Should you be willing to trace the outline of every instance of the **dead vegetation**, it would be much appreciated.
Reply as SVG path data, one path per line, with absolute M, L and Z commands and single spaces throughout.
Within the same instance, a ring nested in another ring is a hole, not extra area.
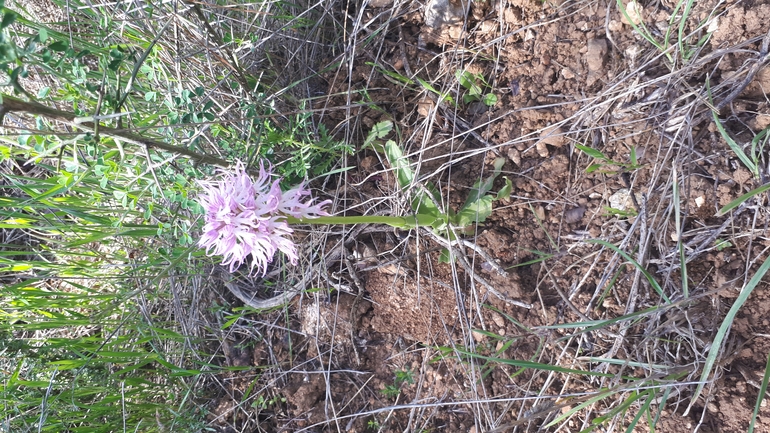
M 185 4 L 185 14 L 163 9 L 173 23 L 163 35 L 164 46 L 178 46 L 167 60 L 180 83 L 213 73 L 222 80 L 238 80 L 250 93 L 228 93 L 225 86 L 206 89 L 206 100 L 214 101 L 218 119 L 251 138 L 254 118 L 232 110 L 239 99 L 275 108 L 271 116 L 288 126 L 298 113 L 314 128 L 327 127 L 330 135 L 356 148 L 334 167 L 336 174 L 314 180 L 320 194 L 335 200 L 335 211 L 348 214 L 409 213 L 409 197 L 429 183 L 438 186 L 443 207 L 458 209 L 476 180 L 486 177 L 495 157 L 507 157 L 504 173 L 513 183 L 513 194 L 489 219 L 462 237 L 493 258 L 493 264 L 468 244 L 454 244 L 459 260 L 449 264 L 439 263 L 442 244 L 429 231 L 395 232 L 377 227 L 306 228 L 304 261 L 297 269 L 277 268 L 265 278 L 241 287 L 240 295 L 216 272 L 194 277 L 168 320 L 190 313 L 197 321 L 184 334 L 198 337 L 194 348 L 196 362 L 216 364 L 228 370 L 220 374 L 201 375 L 193 384 L 210 427 L 220 431 L 474 432 L 585 431 L 747 431 L 770 351 L 767 280 L 760 280 L 734 318 L 727 315 L 768 256 L 766 194 L 754 195 L 723 215 L 719 211 L 742 195 L 768 182 L 767 126 L 770 125 L 770 3 L 762 0 L 633 3 L 566 1 L 378 1 L 368 3 L 323 2 L 279 10 L 273 2 L 247 5 Z M 374 146 L 361 146 L 378 121 L 391 120 L 398 127 L 391 137 L 406 151 L 418 178 L 410 191 L 399 191 L 392 168 Z M 244 287 L 260 300 L 291 292 L 291 303 L 273 311 L 243 310 Z M 210 155 L 227 156 L 205 123 L 192 132 Z M 173 61 L 194 48 L 203 53 L 193 63 Z M 756 430 L 770 429 L 766 407 L 760 408 Z M 130 25 L 154 25 L 146 16 Z

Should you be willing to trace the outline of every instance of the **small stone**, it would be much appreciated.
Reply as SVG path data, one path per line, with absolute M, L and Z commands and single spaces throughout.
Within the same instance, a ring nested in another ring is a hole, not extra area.
M 630 45 L 624 52 L 625 56 L 633 62 L 634 61 L 638 58 L 642 51 L 642 48 L 637 45 Z
M 472 330 L 472 335 L 474 339 L 477 343 L 483 342 L 487 337 L 485 334 L 476 330 Z
M 758 114 L 754 120 L 753 125 L 753 129 L 758 130 L 763 130 L 769 126 L 770 126 L 770 115 L 766 114 Z
M 640 4 L 635 1 L 632 1 L 625 5 L 625 10 L 626 14 L 621 13 L 621 20 L 624 24 L 628 24 L 639 25 L 643 20 L 643 8 Z
M 608 199 L 610 207 L 621 211 L 625 211 L 630 209 L 634 209 L 634 206 L 630 191 L 624 188 L 619 190 L 611 196 Z M 636 196 L 637 201 L 640 201 L 642 197 L 640 193 L 637 193 Z
M 513 147 L 508 150 L 507 155 L 509 159 L 517 165 L 521 165 L 521 155 L 519 150 Z
M 589 71 L 595 72 L 604 69 L 605 64 L 608 51 L 607 41 L 604 39 L 595 39 L 588 41 L 586 55 L 585 53 L 585 58 Z
M 706 29 L 707 33 L 712 33 L 716 32 L 719 28 L 719 21 L 718 16 L 714 16 L 709 22 L 708 28 Z
M 527 29 L 525 33 L 524 41 L 526 42 L 535 38 L 535 33 L 531 29 Z
M 561 70 L 561 74 L 565 79 L 570 80 L 574 78 L 575 78 L 575 74 L 569 68 L 565 68 Z
M 504 328 L 505 324 L 505 321 L 503 317 L 498 313 L 492 313 L 492 317 L 491 315 L 492 320 L 495 324 L 496 325 L 501 328 Z
M 516 9 L 512 8 L 506 8 L 503 13 L 503 17 L 504 21 L 508 24 L 514 25 L 518 25 L 521 20 L 521 12 Z
M 493 32 L 498 28 L 498 24 L 493 21 L 489 20 L 481 22 L 480 29 L 479 29 L 482 34 L 485 34 Z
M 430 98 L 425 97 L 417 103 L 417 111 L 420 116 L 424 117 L 428 117 L 433 108 L 434 108 L 435 104 Z
M 557 147 L 561 147 L 566 143 L 565 131 L 560 127 L 555 126 L 544 130 L 541 134 L 541 140 L 546 142 L 548 144 Z

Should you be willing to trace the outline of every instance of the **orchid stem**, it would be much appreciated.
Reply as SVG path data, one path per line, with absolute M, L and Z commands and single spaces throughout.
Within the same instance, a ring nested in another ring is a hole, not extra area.
M 393 227 L 405 229 L 415 228 L 419 226 L 430 226 L 437 218 L 426 215 L 418 215 L 406 217 L 386 216 L 381 216 L 375 215 L 373 216 L 324 216 L 312 218 L 298 218 L 287 216 L 287 223 L 292 224 L 332 225 L 339 224 L 385 224 Z

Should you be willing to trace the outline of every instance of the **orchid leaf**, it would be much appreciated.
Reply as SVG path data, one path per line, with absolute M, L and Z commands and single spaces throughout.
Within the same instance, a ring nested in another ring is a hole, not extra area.
M 412 185 L 414 174 L 410 167 L 409 160 L 403 153 L 400 147 L 392 140 L 388 140 L 384 147 L 385 154 L 390 164 L 396 172 L 396 177 L 400 188 L 404 189 Z
M 575 144 L 575 147 L 582 151 L 584 153 L 593 158 L 601 160 L 607 161 L 610 159 L 601 152 L 595 149 L 579 144 Z
M 462 208 L 455 218 L 456 225 L 460 227 L 465 227 L 477 222 L 484 222 L 492 213 L 492 209 L 493 195 L 486 195 L 467 205 Z
M 472 188 L 468 198 L 462 208 L 462 210 L 472 205 L 491 190 L 494 182 L 499 175 L 503 166 L 505 163 L 505 158 L 496 158 L 493 164 L 494 166 L 494 171 L 492 175 L 483 181 L 477 181 Z
M 512 182 L 509 178 L 505 177 L 504 178 L 506 182 L 505 186 L 500 190 L 495 198 L 495 200 L 506 199 L 510 198 L 510 196 L 512 192 Z
M 439 96 L 442 102 L 447 102 L 452 105 L 456 105 L 453 98 L 449 94 L 440 92 L 434 88 L 431 84 L 424 80 L 418 77 L 416 78 L 420 85 L 424 87 L 427 90 Z
M 495 180 L 500 175 L 502 168 L 505 163 L 505 158 L 498 158 L 493 162 L 494 170 L 491 176 L 484 180 L 477 181 L 474 185 L 464 205 L 453 219 L 453 222 L 459 227 L 466 227 L 476 222 L 480 223 L 485 221 L 492 213 L 492 204 L 494 200 L 509 197 L 512 190 L 512 184 L 510 180 L 506 178 L 506 184 L 496 195 L 488 194 L 492 188 Z
M 384 149 L 386 157 L 396 173 L 396 177 L 400 188 L 405 189 L 413 186 L 414 177 L 414 173 L 410 167 L 409 161 L 399 146 L 392 140 L 388 140 L 385 144 Z M 435 203 L 438 196 L 438 191 L 431 185 L 426 185 L 425 190 L 418 192 L 411 201 L 411 207 L 418 215 L 429 215 L 439 219 L 443 214 Z

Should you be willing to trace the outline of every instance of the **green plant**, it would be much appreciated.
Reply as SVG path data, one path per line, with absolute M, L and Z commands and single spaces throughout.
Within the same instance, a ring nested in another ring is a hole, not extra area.
M 423 183 L 410 200 L 410 204 L 417 218 L 421 220 L 420 225 L 428 225 L 437 233 L 452 241 L 457 239 L 457 232 L 464 232 L 476 223 L 483 223 L 492 213 L 494 201 L 509 197 L 512 189 L 512 182 L 505 176 L 505 185 L 495 194 L 490 193 L 497 178 L 501 173 L 506 158 L 499 158 L 494 161 L 494 170 L 488 178 L 475 182 L 463 206 L 457 211 L 450 209 L 445 211 L 440 209 L 438 204 L 441 200 L 437 188 L 431 183 Z M 384 153 L 388 161 L 395 171 L 396 180 L 400 188 L 405 190 L 413 186 L 417 180 L 408 160 L 399 146 L 394 140 L 387 140 L 384 144 L 379 141 L 388 135 L 394 127 L 391 121 L 383 121 L 373 127 L 364 143 L 363 148 L 370 147 L 379 152 Z M 444 250 L 441 261 L 449 261 L 448 250 Z
M 414 384 L 413 372 L 409 369 L 405 369 L 403 370 L 397 370 L 395 373 L 395 377 L 394 382 L 396 386 L 399 386 L 403 383 Z
M 650 30 L 644 22 L 641 7 L 637 1 L 631 1 L 626 4 L 621 0 L 617 0 L 617 5 L 620 12 L 633 29 L 666 57 L 672 66 L 675 62 L 676 57 L 672 52 L 672 47 L 678 48 L 679 57 L 684 62 L 689 61 L 700 47 L 704 46 L 708 41 L 713 31 L 709 26 L 714 16 L 718 13 L 716 8 L 710 14 L 695 24 L 695 30 L 689 34 L 685 33 L 689 20 L 693 17 L 692 13 L 694 0 L 679 0 L 670 16 L 666 28 L 661 40 L 655 37 L 655 32 Z M 696 36 L 705 30 L 705 34 L 698 37 Z
M 266 398 L 265 396 L 260 394 L 254 400 L 251 405 L 256 408 L 263 410 L 269 409 L 269 408 L 278 404 L 286 403 L 286 398 L 282 396 L 278 395 L 274 396 L 270 398 Z
M 643 165 L 639 164 L 635 147 L 630 148 L 629 162 L 619 162 L 614 160 L 598 150 L 578 144 L 574 146 L 587 155 L 597 160 L 597 162 L 593 163 L 586 168 L 586 173 L 591 173 L 595 172 L 603 174 L 614 175 L 620 172 L 632 171 L 643 167 Z M 604 168 L 608 166 L 618 167 L 613 169 Z
M 496 95 L 495 95 L 487 90 L 492 89 L 481 74 L 474 74 L 466 70 L 457 70 L 455 75 L 459 83 L 466 91 L 463 97 L 463 102 L 467 104 L 473 102 L 480 101 L 487 106 L 491 107 L 496 104 L 498 99 Z
M 381 427 L 380 423 L 375 419 L 370 419 L 367 423 L 367 427 L 368 429 L 378 431 Z
M 401 386 L 405 383 L 410 384 L 414 384 L 413 372 L 409 369 L 405 369 L 403 370 L 397 370 L 394 375 L 394 381 L 392 385 L 387 385 L 380 391 L 383 395 L 389 398 L 393 398 L 399 395 Z
M 4 290 L 0 302 L 0 368 L 8 373 L 0 384 L 0 416 L 6 429 L 45 431 L 203 431 L 207 412 L 195 402 L 202 392 L 194 385 L 203 376 L 244 367 L 219 367 L 189 333 L 187 312 L 180 315 L 170 305 L 193 309 L 181 282 L 206 272 L 194 235 L 202 209 L 193 198 L 200 188 L 195 182 L 236 158 L 244 160 L 261 155 L 269 158 L 289 182 L 326 174 L 349 147 L 333 139 L 324 127 L 313 128 L 311 114 L 297 101 L 298 111 L 283 122 L 273 94 L 257 93 L 270 88 L 233 70 L 212 66 L 200 75 L 190 65 L 207 64 L 209 53 L 178 55 L 185 42 L 177 38 L 169 45 L 167 27 L 155 28 L 155 21 L 136 17 L 162 17 L 162 5 L 107 8 L 88 6 L 76 0 L 65 4 L 79 30 L 71 35 L 33 20 L 22 10 L 12 11 L 0 3 L 0 117 L 9 127 L 0 139 L 0 228 L 21 241 L 0 244 L 0 275 Z M 35 72 L 52 80 L 35 91 L 28 90 L 23 79 Z M 264 408 L 286 400 L 258 395 L 254 405 Z M 243 314 L 223 314 L 229 328 Z M 240 96 L 227 103 L 227 92 Z M 113 19 L 118 12 L 131 18 Z
M 399 386 L 393 385 L 386 385 L 381 391 L 381 392 L 384 396 L 389 398 L 393 398 L 399 395 L 400 394 L 400 390 Z

